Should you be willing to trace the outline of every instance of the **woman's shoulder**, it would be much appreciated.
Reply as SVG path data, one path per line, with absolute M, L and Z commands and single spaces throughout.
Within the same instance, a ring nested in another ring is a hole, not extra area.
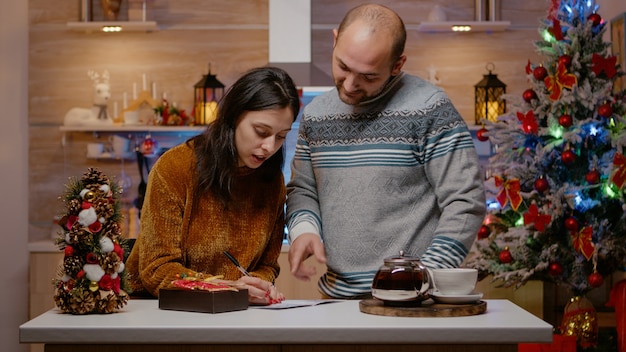
M 159 157 L 155 163 L 154 168 L 165 171 L 186 170 L 185 166 L 195 165 L 195 156 L 193 147 L 193 143 L 184 142 L 169 149 Z

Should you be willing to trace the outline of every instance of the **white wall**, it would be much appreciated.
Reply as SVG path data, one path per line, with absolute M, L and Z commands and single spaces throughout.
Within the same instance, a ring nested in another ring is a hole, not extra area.
M 29 346 L 19 344 L 18 326 L 28 320 L 28 222 L 27 218 L 28 204 L 28 131 L 27 127 L 28 105 L 28 1 L 4 1 L 0 15 L 0 176 L 0 200 L 3 204 L 0 208 L 0 293 L 0 351 L 27 351 Z

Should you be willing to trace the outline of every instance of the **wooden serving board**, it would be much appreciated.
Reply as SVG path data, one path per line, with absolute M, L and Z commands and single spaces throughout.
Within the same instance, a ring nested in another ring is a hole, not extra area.
M 419 306 L 403 307 L 385 305 L 381 300 L 375 299 L 366 299 L 359 302 L 359 310 L 364 313 L 377 315 L 403 317 L 453 317 L 477 315 L 485 312 L 487 305 L 485 301 L 479 301 L 467 304 L 451 304 L 429 303 L 423 303 Z

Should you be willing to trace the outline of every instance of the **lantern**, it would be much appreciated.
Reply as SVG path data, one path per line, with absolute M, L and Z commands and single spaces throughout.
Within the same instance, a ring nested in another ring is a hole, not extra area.
M 506 102 L 501 98 L 506 91 L 506 84 L 499 80 L 497 75 L 491 73 L 494 67 L 493 63 L 488 63 L 486 67 L 489 73 L 487 75 L 483 75 L 483 79 L 475 85 L 475 121 L 476 125 L 481 125 L 484 119 L 492 121 L 496 121 L 498 116 L 504 114 L 506 107 Z
M 211 75 L 210 64 L 208 75 L 203 75 L 202 79 L 194 85 L 194 116 L 196 125 L 205 125 L 215 120 L 217 113 L 217 109 L 218 103 L 224 94 L 224 84 L 217 80 L 216 75 Z

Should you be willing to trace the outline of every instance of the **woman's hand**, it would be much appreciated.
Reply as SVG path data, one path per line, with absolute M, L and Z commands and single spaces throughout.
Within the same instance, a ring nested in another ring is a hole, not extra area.
M 273 284 L 269 282 L 256 277 L 248 276 L 243 276 L 235 282 L 235 287 L 248 289 L 248 293 L 249 303 L 255 305 L 267 305 L 275 303 L 280 303 L 286 298 Z

